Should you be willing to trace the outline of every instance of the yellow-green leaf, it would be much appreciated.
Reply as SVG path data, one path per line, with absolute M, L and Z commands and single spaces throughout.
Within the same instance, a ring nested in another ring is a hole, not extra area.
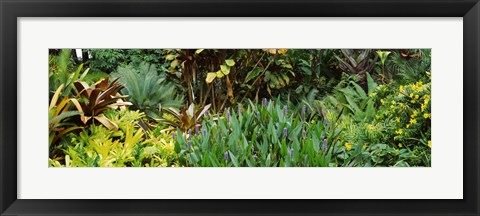
M 217 76 L 216 72 L 209 72 L 207 75 L 206 81 L 208 85 L 209 84 L 217 77 Z
M 118 125 L 106 117 L 102 114 L 98 115 L 93 118 L 97 120 L 110 130 L 118 130 Z
M 195 55 L 196 53 L 197 55 L 201 53 L 204 49 L 198 49 L 195 51 Z
M 230 67 L 229 67 L 226 65 L 220 65 L 221 70 L 223 74 L 228 75 L 230 72 Z
M 56 91 L 54 95 L 51 100 L 50 107 L 49 105 L 49 110 L 51 110 L 56 104 L 57 106 L 57 102 L 59 95 L 60 95 L 63 88 L 63 84 L 61 84 Z
M 70 161 L 71 163 L 70 157 L 71 156 L 67 155 L 65 157 L 65 163 L 66 167 L 70 167 Z
M 179 65 L 179 64 L 178 60 L 174 60 L 174 62 L 173 60 L 170 66 L 172 67 L 170 68 L 174 68 Z
M 86 119 L 81 106 L 77 99 L 71 98 L 73 99 L 70 99 L 77 109 L 81 114 L 80 113 L 81 121 L 85 124 L 87 121 L 87 119 Z
M 293 69 L 292 65 L 290 64 L 283 64 L 282 67 L 284 68 Z
M 176 55 L 172 54 L 170 54 L 166 56 L 165 59 L 165 60 L 170 61 L 176 58 Z
M 224 61 L 226 62 L 226 64 L 231 67 L 235 65 L 235 61 L 232 59 L 228 59 Z
M 223 74 L 221 70 L 217 71 L 216 74 L 217 78 L 222 78 L 224 76 L 224 72 Z

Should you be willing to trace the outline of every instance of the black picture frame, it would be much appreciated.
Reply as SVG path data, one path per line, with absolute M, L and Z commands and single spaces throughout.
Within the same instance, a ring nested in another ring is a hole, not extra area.
M 0 215 L 194 215 L 479 215 L 479 151 L 478 144 L 479 84 L 480 5 L 477 0 L 314 0 L 135 0 L 0 0 L 1 29 L 0 48 L 0 164 Z M 389 17 L 463 17 L 463 50 L 464 118 L 463 189 L 464 199 L 458 200 L 231 200 L 35 200 L 17 199 L 17 71 L 17 17 L 182 17 L 184 16 L 199 17 Z

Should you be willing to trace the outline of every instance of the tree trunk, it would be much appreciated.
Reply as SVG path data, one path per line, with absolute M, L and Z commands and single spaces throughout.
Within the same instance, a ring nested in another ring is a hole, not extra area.
M 81 49 L 82 53 L 82 62 L 85 64 L 89 59 L 88 50 L 84 49 Z

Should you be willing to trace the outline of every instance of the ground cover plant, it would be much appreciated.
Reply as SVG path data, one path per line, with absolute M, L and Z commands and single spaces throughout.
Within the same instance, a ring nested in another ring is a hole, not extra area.
M 49 54 L 49 167 L 406 167 L 431 166 L 431 49 L 176 49 L 50 49 Z

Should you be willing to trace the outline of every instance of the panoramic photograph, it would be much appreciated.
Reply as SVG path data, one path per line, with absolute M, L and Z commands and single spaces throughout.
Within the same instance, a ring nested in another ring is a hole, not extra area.
M 171 168 L 192 167 L 431 167 L 431 49 L 270 49 L 49 49 L 49 101 L 48 114 L 49 120 L 48 167 L 167 167 Z

